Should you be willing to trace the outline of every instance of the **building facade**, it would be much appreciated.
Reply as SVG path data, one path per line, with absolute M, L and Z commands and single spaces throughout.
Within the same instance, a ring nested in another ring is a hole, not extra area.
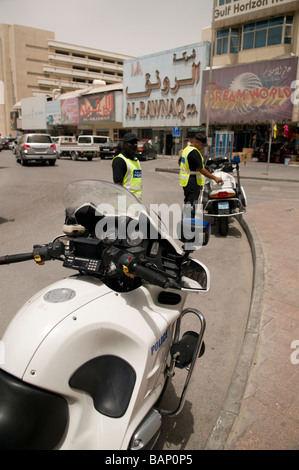
M 202 122 L 210 124 L 210 136 L 218 130 L 234 131 L 234 149 L 242 153 L 243 148 L 253 148 L 268 142 L 270 133 L 275 140 L 290 144 L 292 152 L 298 150 L 298 101 L 295 91 L 299 88 L 298 75 L 299 37 L 299 1 L 287 0 L 214 0 L 214 9 L 212 70 L 204 72 L 201 117 Z
M 17 112 L 13 107 L 23 99 L 42 95 L 52 97 L 54 91 L 59 94 L 81 89 L 85 89 L 95 81 L 102 80 L 107 86 L 123 82 L 123 63 L 132 57 L 124 55 L 55 41 L 55 36 L 54 32 L 17 25 L 0 24 L 0 132 L 4 138 L 17 131 Z
M 136 58 L 126 61 L 124 65 L 124 86 L 123 119 L 124 127 L 135 129 L 142 138 L 150 138 L 159 153 L 168 154 L 177 154 L 184 144 L 190 134 L 194 135 L 200 128 L 200 114 L 203 72 L 209 64 L 210 56 L 210 42 L 201 42 L 183 46 L 178 48 Z

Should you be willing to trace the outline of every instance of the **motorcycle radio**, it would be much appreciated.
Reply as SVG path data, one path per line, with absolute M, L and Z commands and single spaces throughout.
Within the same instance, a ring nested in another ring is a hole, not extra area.
M 70 245 L 69 252 L 66 256 L 63 265 L 65 267 L 79 270 L 84 272 L 95 273 L 99 272 L 101 267 L 102 251 L 101 241 L 96 239 L 82 238 L 78 238 L 70 241 Z

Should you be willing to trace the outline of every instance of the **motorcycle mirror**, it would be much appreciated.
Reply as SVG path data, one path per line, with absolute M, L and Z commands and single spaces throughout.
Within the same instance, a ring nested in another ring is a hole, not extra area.
M 182 273 L 180 281 L 182 290 L 199 291 L 209 291 L 210 287 L 210 280 L 209 273 L 205 266 L 198 261 L 193 259 L 189 259 L 182 267 Z

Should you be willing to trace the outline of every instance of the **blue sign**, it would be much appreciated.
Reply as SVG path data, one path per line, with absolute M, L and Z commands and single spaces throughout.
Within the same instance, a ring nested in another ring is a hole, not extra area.
M 174 128 L 173 126 L 173 137 L 180 137 L 180 128 L 179 126 L 175 126 Z

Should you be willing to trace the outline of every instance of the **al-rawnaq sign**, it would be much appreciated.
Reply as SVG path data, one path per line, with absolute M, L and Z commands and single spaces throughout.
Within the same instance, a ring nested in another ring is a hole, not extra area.
M 296 78 L 298 58 L 273 61 L 266 61 L 243 66 L 229 67 L 213 70 L 210 88 L 210 100 L 209 96 L 209 72 L 204 72 L 203 81 L 203 94 L 201 112 L 201 122 L 206 122 L 208 105 L 210 109 L 210 119 L 211 123 L 268 122 L 274 119 L 278 122 L 292 121 L 293 107 L 292 98 L 294 91 L 291 85 Z
M 129 60 L 124 63 L 124 94 L 123 119 L 124 127 L 143 127 L 188 126 L 198 126 L 199 118 L 202 81 L 202 72 L 207 66 L 209 62 L 209 53 L 210 47 L 209 43 L 197 43 L 172 50 L 164 51 L 160 53 Z

